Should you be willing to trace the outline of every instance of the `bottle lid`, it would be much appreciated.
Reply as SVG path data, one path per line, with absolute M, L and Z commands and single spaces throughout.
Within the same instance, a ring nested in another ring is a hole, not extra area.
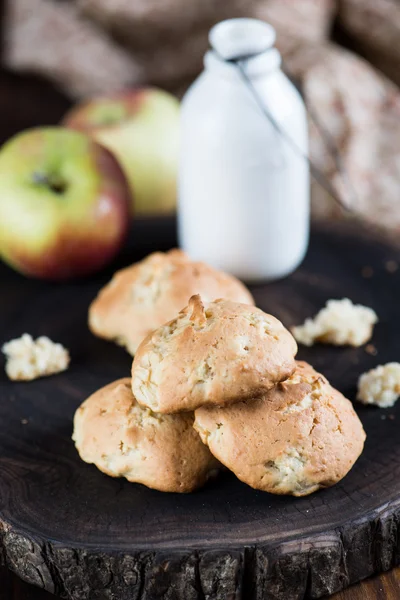
M 276 34 L 274 28 L 270 25 L 257 19 L 243 18 L 236 18 L 223 21 L 214 26 L 209 33 L 209 41 L 211 46 L 219 56 L 226 60 L 236 60 L 248 58 L 266 51 L 273 46 L 276 38 Z

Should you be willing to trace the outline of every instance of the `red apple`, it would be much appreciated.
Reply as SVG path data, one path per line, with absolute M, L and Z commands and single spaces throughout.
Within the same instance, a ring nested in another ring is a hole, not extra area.
M 130 191 L 125 177 L 118 163 L 111 153 L 84 134 L 59 127 L 43 127 L 20 133 L 7 142 L 0 150 L 0 255 L 7 264 L 27 275 L 45 279 L 60 280 L 93 273 L 108 263 L 115 255 L 125 240 L 129 224 Z
M 177 98 L 164 91 L 153 88 L 140 88 L 107 97 L 99 97 L 79 104 L 66 115 L 63 122 L 66 126 L 88 133 L 97 141 L 113 152 L 123 168 L 128 179 L 135 200 L 135 214 L 144 215 L 165 214 L 172 213 L 176 208 L 180 104 Z

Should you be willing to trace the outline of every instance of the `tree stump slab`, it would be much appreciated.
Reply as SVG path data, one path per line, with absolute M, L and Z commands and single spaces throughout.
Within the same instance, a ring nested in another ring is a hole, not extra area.
M 299 600 L 303 598 L 319 598 L 400 563 L 400 404 L 392 409 L 355 406 L 368 435 L 364 453 L 347 477 L 334 487 L 303 498 L 275 496 L 253 490 L 227 472 L 200 491 L 187 495 L 160 493 L 121 479 L 111 479 L 80 460 L 71 440 L 73 413 L 83 400 L 101 386 L 130 373 L 131 360 L 124 350 L 91 335 L 86 325 L 88 304 L 113 272 L 80 282 L 52 284 L 29 280 L 0 265 L 0 344 L 27 332 L 35 336 L 46 335 L 70 348 L 72 363 L 66 373 L 28 383 L 9 382 L 2 367 L 0 371 L 0 562 L 29 582 L 69 600 Z M 374 308 L 380 319 L 372 339 L 378 356 L 360 349 L 323 346 L 300 348 L 299 358 L 309 361 L 349 398 L 354 399 L 358 375 L 375 365 L 400 359 L 400 269 L 400 249 L 352 223 L 313 229 L 309 252 L 299 271 L 283 281 L 252 287 L 258 306 L 292 326 L 315 314 L 328 299 L 346 297 Z M 114 269 L 139 259 L 151 250 L 168 248 L 175 244 L 173 223 L 161 221 L 134 226 L 132 240 Z

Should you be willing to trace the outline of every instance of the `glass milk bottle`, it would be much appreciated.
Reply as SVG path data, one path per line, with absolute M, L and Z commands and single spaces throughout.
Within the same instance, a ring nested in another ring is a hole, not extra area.
M 270 25 L 254 19 L 233 19 L 217 24 L 210 33 L 211 50 L 205 55 L 205 70 L 188 90 L 182 102 L 178 221 L 180 246 L 194 259 L 204 261 L 248 281 L 272 280 L 286 276 L 300 264 L 307 249 L 309 232 L 309 168 L 307 160 L 308 142 L 306 111 L 301 96 L 280 68 L 280 55 L 274 47 L 275 33 Z M 237 68 L 237 59 L 245 75 Z M 257 97 L 253 95 L 249 80 Z M 264 105 L 268 115 L 262 111 Z

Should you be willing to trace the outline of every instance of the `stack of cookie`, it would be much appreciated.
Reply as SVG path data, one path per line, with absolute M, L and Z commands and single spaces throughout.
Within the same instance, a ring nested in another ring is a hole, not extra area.
M 74 441 L 82 458 L 111 476 L 121 476 L 163 491 L 188 492 L 201 486 L 223 466 L 233 471 L 238 478 L 254 488 L 273 493 L 301 496 L 334 484 L 346 475 L 362 451 L 366 435 L 351 403 L 310 366 L 295 360 L 297 346 L 293 337 L 278 320 L 250 304 L 226 298 L 204 302 L 200 295 L 192 295 L 188 304 L 175 318 L 151 331 L 138 347 L 132 365 L 132 378 L 118 381 L 100 390 L 83 403 L 75 415 Z M 158 301 L 160 286 L 153 283 L 157 290 L 154 302 Z M 109 292 L 103 289 L 96 303 Z M 129 321 L 125 326 L 125 335 L 129 334 Z M 131 295 L 136 293 L 131 281 Z M 94 304 L 90 314 L 96 313 Z

